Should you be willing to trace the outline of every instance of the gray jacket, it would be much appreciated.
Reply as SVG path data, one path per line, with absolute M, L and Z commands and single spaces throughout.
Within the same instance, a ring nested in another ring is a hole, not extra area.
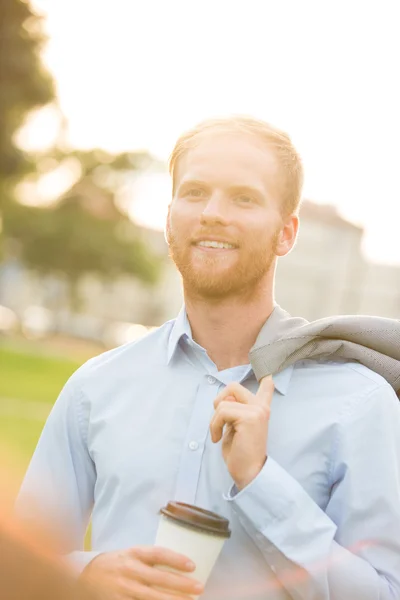
M 311 322 L 302 318 L 292 317 L 277 304 L 261 331 L 250 353 L 250 361 L 258 381 L 267 375 L 276 374 L 299 360 L 310 358 L 355 360 L 381 375 L 390 383 L 400 398 L 400 320 L 371 316 L 348 315 L 328 317 Z

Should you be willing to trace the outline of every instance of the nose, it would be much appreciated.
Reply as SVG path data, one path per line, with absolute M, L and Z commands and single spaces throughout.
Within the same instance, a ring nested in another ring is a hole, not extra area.
M 222 194 L 217 192 L 211 194 L 207 200 L 201 215 L 201 222 L 203 225 L 216 223 L 221 224 L 226 224 L 228 220 L 227 205 Z

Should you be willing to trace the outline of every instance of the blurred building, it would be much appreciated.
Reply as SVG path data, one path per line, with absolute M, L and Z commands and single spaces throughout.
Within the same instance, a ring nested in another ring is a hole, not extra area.
M 400 268 L 395 266 L 373 264 L 367 263 L 365 271 L 365 275 L 360 287 L 360 298 L 359 313 L 364 314 L 375 314 L 388 317 L 400 318 Z
M 400 267 L 396 267 L 372 263 L 366 260 L 361 251 L 363 230 L 339 216 L 334 207 L 304 201 L 300 214 L 300 229 L 297 243 L 289 255 L 279 260 L 276 282 L 276 300 L 293 315 L 299 315 L 311 320 L 335 314 L 372 314 L 395 318 L 400 318 Z
M 289 255 L 280 259 L 278 263 L 275 292 L 277 301 L 291 313 L 303 316 L 308 319 L 315 319 L 334 314 L 350 314 L 359 313 L 361 300 L 360 295 L 365 277 L 366 263 L 361 253 L 363 230 L 341 218 L 337 213 L 334 207 L 304 202 L 301 209 L 299 235 L 295 246 Z
M 278 262 L 275 292 L 277 301 L 292 314 L 312 320 L 335 314 L 372 314 L 395 318 L 400 317 L 400 267 L 372 264 L 365 259 L 361 250 L 363 230 L 341 218 L 333 207 L 304 201 L 300 215 L 301 221 L 298 241 L 290 254 Z M 157 326 L 176 315 L 182 304 L 182 293 L 180 277 L 172 262 L 167 262 L 158 285 L 151 287 L 132 277 L 123 277 L 107 285 L 94 276 L 88 275 L 80 281 L 82 304 L 80 314 L 71 314 L 68 305 L 68 292 L 65 281 L 51 277 L 41 278 L 27 271 L 16 260 L 0 266 L 0 304 L 14 311 L 28 329 L 42 328 L 57 332 L 104 341 L 108 346 L 125 341 L 124 332 L 138 334 L 138 329 L 132 329 L 132 324 Z M 168 249 L 162 232 L 142 228 L 139 233 L 152 250 L 162 256 L 167 255 Z

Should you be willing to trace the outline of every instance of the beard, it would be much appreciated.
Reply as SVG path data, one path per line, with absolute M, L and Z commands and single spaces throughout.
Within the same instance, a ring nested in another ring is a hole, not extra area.
M 252 297 L 261 282 L 273 267 L 276 256 L 276 247 L 278 242 L 279 230 L 270 238 L 264 234 L 258 238 L 254 237 L 244 245 L 233 251 L 237 256 L 236 260 L 232 261 L 229 253 L 213 256 L 211 251 L 196 259 L 193 256 L 193 247 L 189 236 L 178 237 L 169 229 L 167 234 L 170 256 L 182 277 L 185 292 L 195 297 L 217 301 L 233 297 Z

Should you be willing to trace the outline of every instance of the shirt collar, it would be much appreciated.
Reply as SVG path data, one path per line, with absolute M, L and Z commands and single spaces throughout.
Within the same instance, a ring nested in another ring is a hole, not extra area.
M 170 363 L 175 353 L 181 339 L 186 337 L 191 340 L 193 339 L 190 324 L 187 317 L 185 306 L 183 306 L 174 322 L 169 338 L 167 353 L 167 364 Z M 287 393 L 294 367 L 294 365 L 291 365 L 279 373 L 273 375 L 273 380 L 275 388 L 281 395 L 286 395 Z
M 184 305 L 180 311 L 173 325 L 169 338 L 168 346 L 167 363 L 168 365 L 170 363 L 180 341 L 183 336 L 186 336 L 190 339 L 192 339 L 192 334 L 190 325 L 187 316 L 186 311 Z
M 293 372 L 294 368 L 293 364 L 286 368 L 282 371 L 272 376 L 275 388 L 282 396 L 287 394 Z

